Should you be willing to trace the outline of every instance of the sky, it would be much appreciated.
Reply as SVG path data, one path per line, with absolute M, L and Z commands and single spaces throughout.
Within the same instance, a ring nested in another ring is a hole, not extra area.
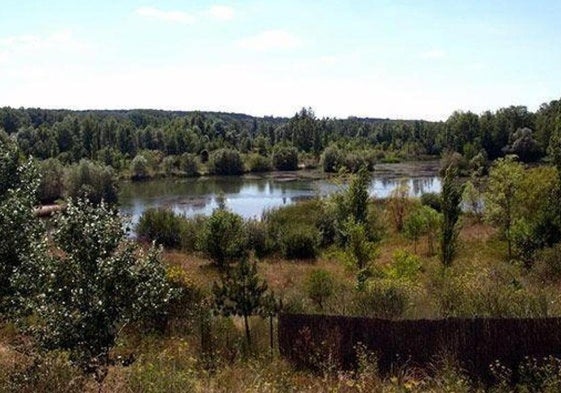
M 0 0 L 0 106 L 82 109 L 120 109 L 139 108 L 238 112 L 253 115 L 291 116 L 302 107 L 311 107 L 318 117 L 345 118 L 351 116 L 410 119 L 444 120 L 455 110 L 482 112 L 512 105 L 524 105 L 535 111 L 542 103 L 561 98 L 561 0 L 520 1 L 516 0 L 453 0 L 255 1 L 228 1 L 98 0 L 94 1 L 56 0 Z

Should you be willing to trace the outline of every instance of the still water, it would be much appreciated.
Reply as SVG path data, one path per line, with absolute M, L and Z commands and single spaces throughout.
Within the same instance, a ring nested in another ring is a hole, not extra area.
M 295 202 L 299 200 L 326 196 L 341 189 L 344 185 L 334 179 L 308 179 L 296 178 L 293 173 L 285 176 L 267 174 L 262 176 L 218 177 L 178 179 L 161 179 L 144 182 L 123 182 L 120 186 L 119 200 L 121 205 L 121 212 L 131 217 L 134 224 L 146 208 L 154 207 L 167 207 L 183 215 L 210 214 L 217 206 L 217 196 L 223 195 L 228 208 L 246 218 L 260 218 L 263 211 Z M 418 196 L 426 192 L 440 192 L 441 183 L 438 174 L 438 161 L 419 162 L 377 165 L 372 176 L 370 195 L 377 197 L 386 197 L 402 182 L 407 182 L 411 196 Z

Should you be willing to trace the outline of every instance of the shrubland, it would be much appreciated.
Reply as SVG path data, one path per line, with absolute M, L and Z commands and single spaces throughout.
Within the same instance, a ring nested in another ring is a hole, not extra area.
M 48 223 L 49 229 L 33 216 L 40 179 L 36 162 L 25 159 L 12 139 L 0 134 L 0 227 L 5 237 L 0 247 L 0 391 L 171 391 L 377 391 L 557 391 L 561 383 L 558 359 L 526 360 L 517 371 L 493 364 L 494 381 L 491 387 L 464 374 L 460 366 L 443 354 L 430 370 L 396 369 L 389 374 L 378 373 L 375 355 L 356 347 L 360 362 L 357 371 L 342 371 L 325 359 L 319 363 L 319 373 L 296 369 L 280 357 L 275 342 L 275 315 L 279 312 L 321 313 L 396 318 L 495 317 L 540 317 L 561 315 L 559 246 L 561 239 L 558 199 L 561 178 L 554 146 L 550 164 L 532 168 L 512 157 L 501 158 L 489 166 L 489 178 L 483 184 L 483 212 L 462 208 L 473 204 L 473 191 L 464 191 L 453 166 L 445 169 L 444 193 L 412 199 L 405 188 L 399 188 L 385 200 L 367 194 L 370 176 L 364 168 L 349 176 L 347 185 L 329 198 L 308 200 L 265 212 L 260 220 L 247 221 L 221 206 L 208 217 L 184 217 L 167 210 L 146 210 L 135 230 L 139 241 L 128 239 L 111 200 L 113 179 L 108 168 L 86 161 L 73 165 L 68 180 L 77 191 L 67 201 L 67 208 Z M 102 184 L 107 193 L 92 192 L 90 184 Z M 42 170 L 56 172 L 60 166 L 50 162 Z M 512 374 L 524 376 L 513 387 Z M 221 157 L 210 153 L 209 163 Z M 168 159 L 171 170 L 178 164 Z M 314 151 L 313 143 L 305 148 Z

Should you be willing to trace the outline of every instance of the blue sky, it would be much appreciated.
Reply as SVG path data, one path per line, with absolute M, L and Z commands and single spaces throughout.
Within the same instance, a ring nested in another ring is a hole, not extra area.
M 319 117 L 368 116 L 372 117 L 445 119 L 456 109 L 480 112 L 514 104 L 525 105 L 534 111 L 541 103 L 561 98 L 561 0 L 509 1 L 498 0 L 476 1 L 311 1 L 140 1 L 134 0 L 60 1 L 2 0 L 0 10 L 0 106 L 85 109 L 118 108 L 141 108 L 232 111 L 258 115 L 290 116 L 303 106 L 311 106 Z

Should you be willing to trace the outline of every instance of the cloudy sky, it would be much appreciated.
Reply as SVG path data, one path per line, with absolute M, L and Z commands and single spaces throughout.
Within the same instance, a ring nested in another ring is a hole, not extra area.
M 256 115 L 292 116 L 302 106 L 311 106 L 318 116 L 340 117 L 357 116 L 401 118 L 445 119 L 456 109 L 480 112 L 513 104 L 525 105 L 534 110 L 542 103 L 561 97 L 561 0 L 520 1 L 516 0 L 425 1 L 421 0 L 353 1 L 172 1 L 102 0 L 90 1 L 2 0 L 0 15 L 0 106 L 87 109 L 144 108 L 241 112 Z

